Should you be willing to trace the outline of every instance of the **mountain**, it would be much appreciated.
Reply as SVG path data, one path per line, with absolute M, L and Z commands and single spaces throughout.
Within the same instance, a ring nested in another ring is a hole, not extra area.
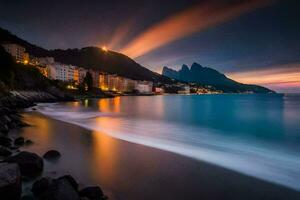
M 60 62 L 88 68 L 100 70 L 108 73 L 115 74 L 133 79 L 140 80 L 147 80 L 155 82 L 172 82 L 169 78 L 163 76 L 157 73 L 153 72 L 137 63 L 130 58 L 122 54 L 112 51 L 103 51 L 102 49 L 95 47 L 86 47 L 81 49 L 54 50 L 49 51 L 48 55 L 54 57 L 56 61 Z
M 88 47 L 80 49 L 71 49 L 63 50 L 59 49 L 53 50 L 49 50 L 39 47 L 28 42 L 12 34 L 8 31 L 4 29 L 0 28 L 0 44 L 4 42 L 9 42 L 18 44 L 26 48 L 26 51 L 31 55 L 38 57 L 42 57 L 49 56 L 54 57 L 55 60 L 62 63 L 76 65 L 84 68 L 91 69 L 100 70 L 108 73 L 115 74 L 129 78 L 137 80 L 146 80 L 156 82 L 169 83 L 173 82 L 170 79 L 157 73 L 153 72 L 137 63 L 130 58 L 122 54 L 112 51 L 104 51 L 100 48 L 96 47 Z
M 240 83 L 228 78 L 223 74 L 211 68 L 204 67 L 197 63 L 193 63 L 190 70 L 187 65 L 183 65 L 181 69 L 177 71 L 166 67 L 163 68 L 162 74 L 167 77 L 181 81 L 200 84 L 201 85 L 209 85 L 214 87 L 219 90 L 226 92 L 244 92 L 265 93 L 274 92 L 262 86 L 244 84 Z

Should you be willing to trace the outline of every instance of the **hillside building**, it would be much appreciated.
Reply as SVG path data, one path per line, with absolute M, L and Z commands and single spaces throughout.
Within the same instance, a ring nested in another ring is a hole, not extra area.
M 149 81 L 138 81 L 135 88 L 139 93 L 143 93 L 145 94 L 152 93 L 153 85 L 153 83 Z
M 7 52 L 17 61 L 15 62 L 19 62 L 24 64 L 28 64 L 29 62 L 29 54 L 27 53 L 25 48 L 17 44 L 7 43 L 2 45 Z

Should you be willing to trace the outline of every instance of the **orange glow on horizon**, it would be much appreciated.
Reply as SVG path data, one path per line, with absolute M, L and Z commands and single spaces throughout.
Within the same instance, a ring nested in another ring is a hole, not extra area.
M 132 58 L 136 58 L 165 45 L 182 38 L 197 32 L 202 31 L 210 27 L 229 20 L 238 16 L 242 14 L 263 6 L 267 5 L 271 1 L 263 0 L 250 0 L 228 5 L 222 5 L 215 3 L 210 2 L 203 4 L 198 5 L 167 18 L 161 22 L 151 27 L 140 35 L 121 50 L 122 53 Z
M 266 69 L 254 71 L 243 72 L 231 73 L 227 74 L 228 76 L 229 77 L 239 82 L 247 84 L 256 84 L 263 85 L 268 87 L 285 88 L 293 88 L 300 87 L 300 63 L 293 63 L 295 64 L 290 64 L 275 66 L 271 66 L 270 69 Z

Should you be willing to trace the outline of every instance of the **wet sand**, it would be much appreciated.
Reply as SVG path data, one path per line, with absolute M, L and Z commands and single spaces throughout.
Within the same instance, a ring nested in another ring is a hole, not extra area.
M 34 141 L 34 145 L 23 147 L 23 150 L 33 151 L 42 156 L 47 150 L 55 149 L 61 152 L 62 156 L 60 160 L 55 163 L 45 162 L 44 176 L 51 176 L 56 177 L 66 174 L 70 174 L 80 181 L 81 186 L 92 185 L 90 184 L 100 185 L 104 191 L 111 199 L 134 200 L 150 200 L 170 199 L 174 200 L 191 199 L 203 200 L 222 199 L 238 200 L 257 199 L 290 199 L 300 199 L 300 192 L 244 175 L 216 166 L 168 152 L 127 142 L 112 138 L 100 132 L 94 132 L 69 124 L 49 118 L 38 113 L 24 113 L 24 120 L 33 126 L 24 128 L 16 133 Z M 30 189 L 25 188 L 25 191 Z

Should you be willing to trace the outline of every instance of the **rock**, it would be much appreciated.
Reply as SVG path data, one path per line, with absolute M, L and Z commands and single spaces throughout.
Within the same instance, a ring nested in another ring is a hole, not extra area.
M 33 144 L 33 141 L 29 139 L 25 141 L 25 145 L 29 145 Z
M 21 175 L 23 176 L 34 177 L 38 175 L 42 172 L 43 168 L 43 159 L 39 156 L 37 154 L 24 151 L 18 154 L 5 159 L 5 162 L 13 163 L 17 163 L 19 166 L 21 171 Z
M 42 179 L 34 183 L 32 190 L 34 194 L 37 199 L 46 200 L 80 200 L 80 198 L 77 192 L 72 186 L 69 181 L 65 178 L 54 179 L 48 178 L 42 178 Z
M 9 129 L 6 123 L 1 123 L 0 126 L 0 132 L 6 134 L 9 132 Z
M 32 187 L 32 191 L 33 193 L 36 197 L 40 196 L 48 190 L 53 183 L 53 179 L 49 177 L 44 177 L 40 179 L 35 182 L 34 183 Z
M 81 190 L 79 193 L 81 197 L 86 197 L 90 200 L 104 200 L 105 198 L 104 194 L 103 193 L 103 192 L 100 187 L 96 186 L 92 186 L 94 187 L 87 187 Z
M 11 150 L 15 150 L 19 149 L 19 146 L 14 146 L 10 147 Z
M 54 150 L 50 150 L 46 152 L 43 156 L 44 159 L 49 160 L 56 160 L 60 158 L 61 156 L 61 155 L 58 151 Z
M 72 187 L 77 191 L 78 189 L 78 184 L 76 180 L 70 175 L 66 175 L 58 178 L 59 179 L 64 179 L 68 180 Z
M 21 116 L 20 115 L 16 113 L 17 114 L 13 114 L 9 116 L 12 120 L 12 121 L 17 122 L 21 120 Z
M 15 200 L 19 200 L 21 196 L 22 187 L 21 183 L 21 179 L 20 170 L 17 164 L 11 163 L 1 163 L 0 166 L 0 198 L 2 199 Z
M 8 148 L 1 146 L 0 147 L 0 156 L 5 157 L 10 156 L 12 153 Z
M 13 129 L 17 127 L 17 124 L 13 122 L 10 122 L 8 125 L 9 130 L 10 129 Z
M 18 146 L 20 146 L 24 145 L 25 141 L 26 140 L 22 137 L 19 137 L 15 139 L 14 144 Z
M 11 145 L 12 140 L 10 138 L 3 136 L 1 136 L 0 139 L 0 145 L 7 147 L 10 147 Z
M 24 195 L 21 199 L 22 200 L 34 200 L 36 199 L 32 196 L 28 195 Z
M 10 123 L 12 120 L 6 115 L 5 114 L 2 118 L 3 121 L 7 123 Z

